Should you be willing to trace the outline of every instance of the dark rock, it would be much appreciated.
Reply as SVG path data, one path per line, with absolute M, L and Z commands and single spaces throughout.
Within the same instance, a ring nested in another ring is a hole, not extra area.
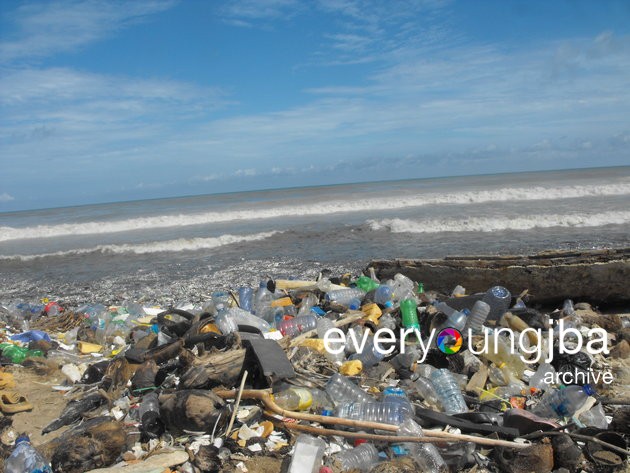
M 204 473 L 209 473 L 220 472 L 222 467 L 222 463 L 219 457 L 219 450 L 213 446 L 200 446 L 198 453 L 194 456 L 193 464 Z

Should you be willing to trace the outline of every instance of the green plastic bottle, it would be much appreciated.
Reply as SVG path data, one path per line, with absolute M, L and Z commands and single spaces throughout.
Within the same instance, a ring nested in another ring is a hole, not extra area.
M 19 364 L 23 362 L 26 358 L 30 357 L 43 356 L 43 352 L 40 350 L 29 350 L 28 348 L 22 347 L 8 343 L 0 344 L 0 349 L 2 352 L 2 356 L 9 359 L 13 364 Z
M 400 303 L 400 309 L 402 317 L 402 321 L 403 327 L 408 328 L 420 329 L 419 323 L 417 311 L 417 304 L 415 300 L 411 299 L 403 299 Z
M 365 276 L 362 276 L 357 279 L 356 283 L 356 286 L 362 290 L 367 293 L 368 292 L 375 289 L 379 286 L 379 283 L 378 283 L 369 277 Z

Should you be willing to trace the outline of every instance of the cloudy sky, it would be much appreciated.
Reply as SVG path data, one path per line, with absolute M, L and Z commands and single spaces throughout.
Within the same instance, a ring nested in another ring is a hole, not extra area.
M 0 2 L 0 211 L 155 197 L 373 180 L 617 165 L 630 165 L 630 3 L 626 1 L 579 1 L 297 0 L 217 0 L 55 1 L 37 2 L 6 0 Z

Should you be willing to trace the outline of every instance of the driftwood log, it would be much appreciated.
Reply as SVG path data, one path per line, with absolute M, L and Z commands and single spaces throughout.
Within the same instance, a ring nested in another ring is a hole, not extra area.
M 454 256 L 441 259 L 416 259 L 374 260 L 369 264 L 381 280 L 391 278 L 397 273 L 401 273 L 418 282 L 424 282 L 426 288 L 448 294 L 458 285 L 464 286 L 469 294 L 483 292 L 495 285 L 502 285 L 517 295 L 527 288 L 531 302 L 545 305 L 560 304 L 569 297 L 575 301 L 585 301 L 598 305 L 624 304 L 630 302 L 630 248 L 618 249 L 582 251 L 555 251 L 526 256 Z
M 213 352 L 193 359 L 192 364 L 181 377 L 181 384 L 184 389 L 198 389 L 222 385 L 230 387 L 238 383 L 245 362 L 246 350 L 242 349 L 235 349 L 224 352 Z

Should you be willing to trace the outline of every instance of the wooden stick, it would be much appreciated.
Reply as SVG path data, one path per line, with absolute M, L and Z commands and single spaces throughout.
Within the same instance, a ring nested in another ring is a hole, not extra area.
M 229 435 L 234 423 L 240 403 L 246 379 L 248 375 L 248 371 L 246 369 L 243 374 L 241 382 L 238 393 L 236 399 L 234 409 L 230 421 L 226 430 L 226 437 L 229 437 Z
M 303 412 L 298 412 L 285 410 L 275 403 L 271 394 L 266 391 L 260 390 L 245 390 L 241 393 L 244 399 L 256 399 L 262 401 L 269 411 L 284 417 L 324 424 L 344 425 L 358 429 L 364 429 L 381 430 L 395 432 L 399 431 L 399 426 L 395 425 L 366 421 L 348 419 L 337 417 L 316 415 Z M 530 445 L 527 443 L 519 443 L 485 438 L 462 434 L 457 434 L 440 431 L 431 431 L 431 437 L 446 439 L 444 441 L 467 441 L 483 445 L 496 446 L 503 446 L 513 448 L 526 448 Z M 223 398 L 234 398 L 239 394 L 234 390 L 218 390 L 213 393 Z

